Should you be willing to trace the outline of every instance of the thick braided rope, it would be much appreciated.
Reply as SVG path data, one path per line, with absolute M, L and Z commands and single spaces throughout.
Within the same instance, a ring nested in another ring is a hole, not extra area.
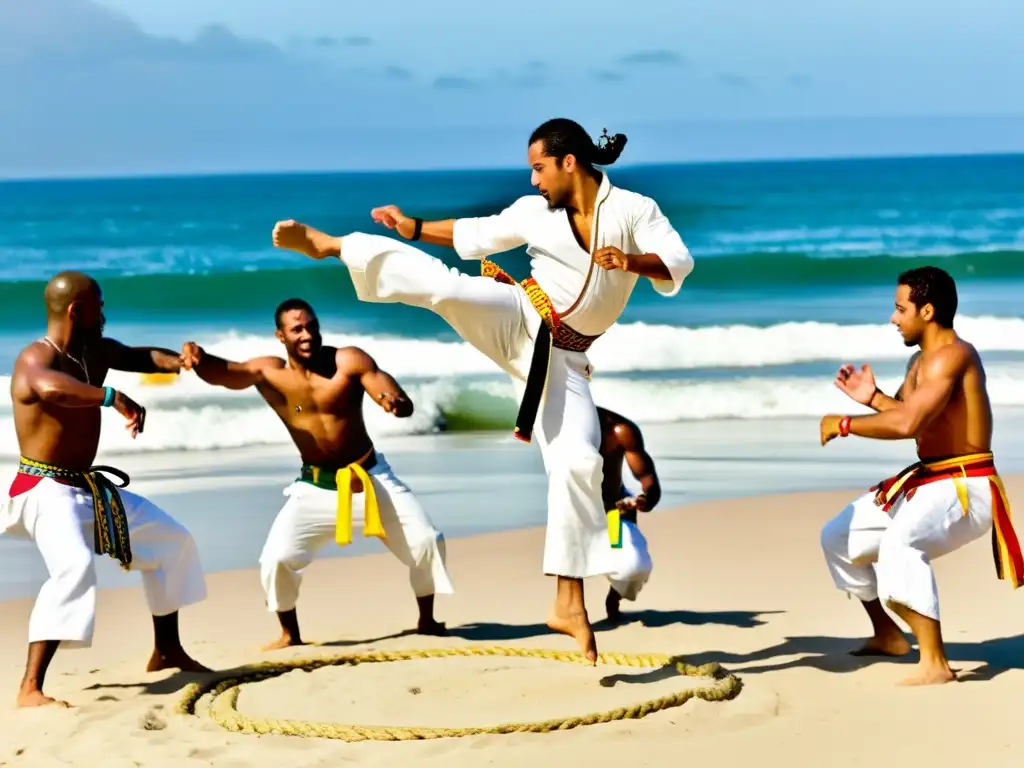
M 725 672 L 716 662 L 697 667 L 665 654 L 639 654 L 601 653 L 598 660 L 605 664 L 645 668 L 673 667 L 680 675 L 706 679 L 708 684 L 639 703 L 603 712 L 533 722 L 509 723 L 485 727 L 446 728 L 356 725 L 249 717 L 237 711 L 237 703 L 242 685 L 272 678 L 296 670 L 310 671 L 329 666 L 355 666 L 360 664 L 435 658 L 496 656 L 543 659 L 569 663 L 587 664 L 585 658 L 578 652 L 499 647 L 470 647 L 421 650 L 381 651 L 358 655 L 327 656 L 281 662 L 266 662 L 246 669 L 229 677 L 200 684 L 192 684 L 185 689 L 176 709 L 179 715 L 196 715 L 196 707 L 204 696 L 210 695 L 209 717 L 228 731 L 251 734 L 268 734 L 337 739 L 352 742 L 371 740 L 398 741 L 450 738 L 487 734 L 544 733 L 627 719 L 639 719 L 657 711 L 680 706 L 692 698 L 708 701 L 724 701 L 734 699 L 743 687 L 738 677 Z

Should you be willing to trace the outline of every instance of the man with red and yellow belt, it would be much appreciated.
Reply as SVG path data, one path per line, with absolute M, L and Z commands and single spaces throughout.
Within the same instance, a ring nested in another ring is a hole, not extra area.
M 861 599 L 874 627 L 874 635 L 856 655 L 902 656 L 910 651 L 910 644 L 883 608 L 883 602 L 910 626 L 920 645 L 920 667 L 904 684 L 936 684 L 957 679 L 943 650 L 937 588 L 930 560 L 953 551 L 991 532 L 997 576 L 1018 588 L 1024 581 L 1024 560 L 1012 525 L 1010 505 L 991 454 L 992 412 L 986 388 L 986 375 L 978 352 L 952 329 L 958 302 L 955 282 L 946 272 L 934 267 L 921 267 L 899 275 L 893 318 L 907 346 L 919 346 L 920 351 L 911 358 L 904 383 L 894 397 L 885 396 L 876 386 L 870 367 L 841 367 L 835 384 L 852 398 L 878 412 L 863 416 L 826 415 L 821 422 L 821 444 L 850 435 L 881 439 L 915 439 L 920 460 L 893 477 L 882 481 L 823 527 L 821 539 L 827 563 L 837 587 Z

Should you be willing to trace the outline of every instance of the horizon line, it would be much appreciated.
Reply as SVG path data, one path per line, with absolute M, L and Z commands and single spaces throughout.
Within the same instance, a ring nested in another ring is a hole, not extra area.
M 156 171 L 133 173 L 89 174 L 65 174 L 0 176 L 0 184 L 23 184 L 61 182 L 136 181 L 151 181 L 213 178 L 217 179 L 286 176 L 398 176 L 487 173 L 523 171 L 527 166 L 497 165 L 469 165 L 427 168 L 360 169 L 356 168 L 288 169 L 205 170 L 188 172 Z M 1024 150 L 994 151 L 990 150 L 932 153 L 875 153 L 840 155 L 817 155 L 782 157 L 758 157 L 725 159 L 656 161 L 652 162 L 624 163 L 607 166 L 611 174 L 620 169 L 636 169 L 717 166 L 772 165 L 823 163 L 849 163 L 906 160 L 947 160 L 977 158 L 1013 158 L 1024 157 Z

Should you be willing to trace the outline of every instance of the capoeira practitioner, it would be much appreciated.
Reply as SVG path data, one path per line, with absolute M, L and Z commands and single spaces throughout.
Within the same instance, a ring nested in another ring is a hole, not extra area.
M 601 430 L 601 455 L 604 463 L 602 491 L 605 508 L 608 512 L 609 534 L 613 550 L 614 571 L 607 576 L 611 584 L 606 600 L 607 618 L 615 623 L 621 619 L 620 604 L 622 598 L 633 602 L 650 577 L 653 566 L 646 539 L 637 525 L 637 512 L 648 512 L 656 506 L 661 496 L 661 489 L 653 459 L 646 450 L 642 435 L 637 425 L 617 413 L 598 407 Z M 629 493 L 622 481 L 623 461 L 627 464 L 634 477 L 641 485 L 641 492 L 636 497 Z
M 46 336 L 23 349 L 15 362 L 10 389 L 21 460 L 7 500 L 0 506 L 0 532 L 34 541 L 50 576 L 41 589 L 30 618 L 27 667 L 17 701 L 20 707 L 59 703 L 42 692 L 46 670 L 58 647 L 90 647 L 93 638 L 96 606 L 96 576 L 92 554 L 111 555 L 126 570 L 141 571 L 145 595 L 153 617 L 155 646 L 146 671 L 174 668 L 194 672 L 209 671 L 185 653 L 178 637 L 178 609 L 205 599 L 206 588 L 195 544 L 188 531 L 146 499 L 123 489 L 129 478 L 114 468 L 93 466 L 101 431 L 101 407 L 111 407 L 124 417 L 133 438 L 144 430 L 145 410 L 123 393 L 102 385 L 109 369 L 147 373 L 179 371 L 180 358 L 175 352 L 154 348 L 130 348 L 102 335 L 105 321 L 100 288 L 92 278 L 73 271 L 54 276 L 44 291 L 48 315 Z M 119 487 L 100 472 L 121 476 Z
M 359 299 L 372 302 L 398 302 L 431 310 L 514 379 L 522 399 L 514 434 L 525 442 L 531 439 L 534 423 L 548 476 L 548 519 L 543 571 L 558 578 L 557 597 L 547 625 L 576 639 L 585 656 L 596 664 L 596 642 L 584 605 L 583 578 L 608 574 L 614 570 L 601 491 L 600 427 L 589 387 L 591 368 L 585 352 L 593 342 L 618 320 L 639 277 L 646 276 L 661 295 L 674 296 L 694 265 L 690 253 L 654 200 L 614 186 L 595 165 L 609 165 L 620 155 L 626 139 L 621 133 L 596 145 L 576 122 L 557 118 L 538 127 L 527 144 L 532 183 L 541 194 L 522 197 L 500 213 L 485 217 L 427 222 L 406 216 L 396 205 L 375 209 L 372 217 L 405 238 L 453 247 L 462 259 L 482 261 L 483 276 L 470 277 L 415 248 L 386 237 L 355 233 L 340 239 L 292 220 L 277 223 L 273 235 L 274 244 L 319 259 L 335 256 L 348 267 Z M 532 277 L 518 284 L 485 257 L 525 245 L 532 258 Z
M 287 358 L 261 357 L 242 362 L 228 361 L 205 352 L 193 342 L 186 343 L 182 353 L 184 365 L 208 383 L 232 389 L 255 388 L 285 424 L 303 460 L 299 478 L 283 491 L 289 498 L 274 521 L 260 557 L 261 575 L 268 608 L 279 616 L 282 634 L 267 650 L 303 644 L 297 618 L 296 607 L 303 571 L 332 537 L 342 546 L 352 543 L 352 518 L 362 519 L 364 536 L 379 537 L 407 568 L 419 609 L 418 633 L 446 635 L 445 625 L 433 619 L 434 593 L 450 594 L 454 591 L 446 568 L 444 540 L 412 493 L 395 474 L 382 453 L 376 451 L 364 423 L 362 409 L 364 392 L 386 411 L 402 419 L 413 414 L 413 404 L 396 381 L 364 351 L 356 347 L 336 348 L 323 345 L 318 320 L 311 306 L 299 298 L 283 302 L 276 311 L 276 337 L 285 347 Z
M 871 368 L 841 367 L 835 384 L 855 400 L 878 412 L 856 417 L 830 415 L 823 418 L 820 429 L 822 445 L 840 436 L 855 435 L 878 439 L 915 439 L 920 461 L 870 489 L 825 526 L 820 537 L 834 584 L 863 601 L 875 634 L 856 655 L 902 656 L 911 650 L 908 641 L 883 608 L 883 602 L 908 624 L 920 644 L 919 669 L 904 684 L 934 684 L 955 680 L 942 643 L 937 587 L 930 561 L 981 537 L 991 529 L 997 574 L 1017 588 L 1024 580 L 1024 561 L 1011 521 L 1010 506 L 991 454 L 992 416 L 983 365 L 975 348 L 959 337 L 952 327 L 958 301 L 954 280 L 939 268 L 927 267 L 907 271 L 899 277 L 892 323 L 897 326 L 907 346 L 921 347 L 910 360 L 904 382 L 893 398 L 877 389 Z

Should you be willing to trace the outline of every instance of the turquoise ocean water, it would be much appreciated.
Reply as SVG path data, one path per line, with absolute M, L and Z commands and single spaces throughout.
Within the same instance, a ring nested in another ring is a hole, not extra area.
M 592 348 L 595 398 L 643 422 L 674 422 L 717 418 L 756 419 L 817 415 L 837 403 L 830 379 L 838 363 L 871 361 L 887 386 L 893 386 L 909 353 L 887 322 L 898 272 L 925 263 L 942 265 L 960 281 L 960 331 L 984 352 L 996 406 L 1024 405 L 1024 156 L 978 157 L 701 165 L 609 169 L 614 182 L 656 198 L 695 255 L 696 268 L 676 299 L 659 298 L 643 280 L 620 323 Z M 178 346 L 188 338 L 236 359 L 275 351 L 272 310 L 282 299 L 300 295 L 318 308 L 328 342 L 360 344 L 403 382 L 417 401 L 416 416 L 401 422 L 367 407 L 371 429 L 388 434 L 478 430 L 510 426 L 515 410 L 511 387 L 486 359 L 462 343 L 440 320 L 424 310 L 356 302 L 347 273 L 336 262 L 318 265 L 270 247 L 270 231 L 276 219 L 296 217 L 333 232 L 376 231 L 368 210 L 389 202 L 426 218 L 490 214 L 532 189 L 526 171 L 292 175 L 0 183 L 0 374 L 6 387 L 16 350 L 43 332 L 42 286 L 58 269 L 79 268 L 99 277 L 105 290 L 109 333 L 127 342 Z M 112 380 L 150 408 L 145 437 L 133 444 L 119 428 L 105 431 L 105 451 L 225 448 L 288 442 L 282 426 L 253 393 L 211 389 L 189 375 L 168 386 L 144 386 L 137 377 L 115 374 Z M 9 399 L 0 404 L 0 452 L 16 455 Z M 526 276 L 526 255 L 515 251 L 499 259 L 512 274 Z M 453 253 L 427 248 L 453 265 L 460 265 Z M 475 262 L 459 266 L 472 274 Z

